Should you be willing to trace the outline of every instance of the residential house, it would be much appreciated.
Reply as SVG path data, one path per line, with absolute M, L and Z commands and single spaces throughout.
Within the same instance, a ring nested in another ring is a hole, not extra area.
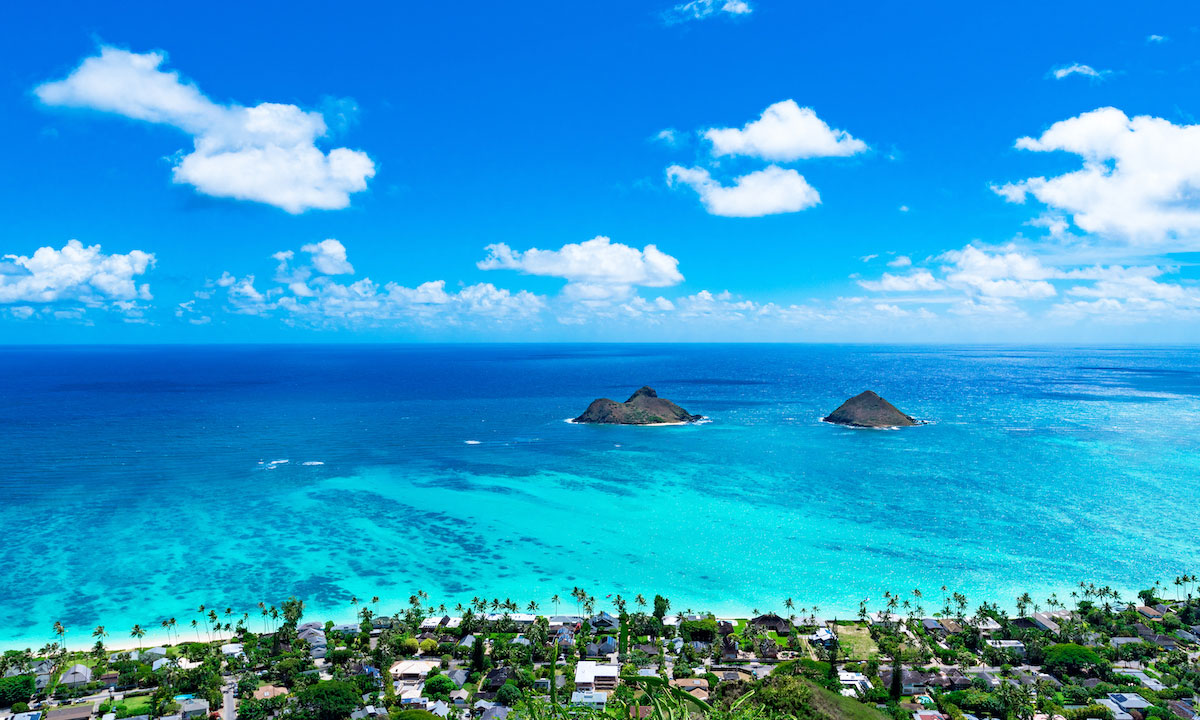
M 495 668 L 488 672 L 481 684 L 482 691 L 488 693 L 497 693 L 501 687 L 511 679 L 515 681 L 516 675 L 516 671 L 508 667 Z
M 909 695 L 919 694 L 926 691 L 928 687 L 927 683 L 930 676 L 925 673 L 906 669 L 902 671 L 901 680 L 902 694 Z M 891 687 L 893 671 L 889 668 L 880 671 L 880 678 L 884 687 Z
M 571 694 L 571 705 L 582 706 L 601 711 L 605 710 L 608 694 L 608 692 L 592 690 L 577 690 Z
M 1186 720 L 1194 720 L 1198 717 L 1195 706 L 1191 703 L 1185 700 L 1173 700 L 1168 702 L 1168 708 L 1177 716 Z
M 278 697 L 288 694 L 288 690 L 286 687 L 271 685 L 261 685 L 254 691 L 253 696 L 256 700 L 264 700 L 269 698 Z
M 449 615 L 444 616 L 435 616 L 426 618 L 420 623 L 419 628 L 422 631 L 434 631 L 438 629 L 450 620 Z
M 239 643 L 228 643 L 223 645 L 219 648 L 223 656 L 230 657 L 244 657 L 243 645 Z
M 510 713 L 510 708 L 500 705 L 493 705 L 493 706 L 485 710 L 480 717 L 480 720 L 507 720 L 508 716 Z
M 830 646 L 836 639 L 836 635 L 827 627 L 818 627 L 814 633 L 807 638 L 810 643 L 814 643 L 826 647 Z
M 450 700 L 453 705 L 460 708 L 465 707 L 470 696 L 470 693 L 466 690 L 460 688 L 460 689 L 452 691 L 449 695 Z
M 1123 710 L 1128 711 L 1136 710 L 1140 711 L 1153 706 L 1150 702 L 1138 694 L 1134 693 L 1109 693 L 1108 698 L 1118 704 Z
M 619 626 L 619 619 L 604 611 L 600 612 L 588 620 L 592 628 L 598 630 L 616 630 Z
M 1156 691 L 1166 690 L 1166 685 L 1160 681 L 1148 675 L 1143 670 L 1121 669 L 1121 673 L 1136 678 L 1142 685 L 1151 690 Z
M 740 649 L 737 636 L 733 635 L 728 635 L 721 638 L 721 655 L 723 659 L 736 659 L 739 657 Z
M 576 664 L 575 681 L 575 688 L 580 691 L 595 690 L 615 690 L 619 681 L 620 667 L 614 664 L 599 664 L 594 661 L 581 661 Z
M 735 625 L 733 623 L 726 620 L 721 620 L 717 622 L 717 630 L 720 635 L 727 635 L 733 633 L 735 629 Z
M 678 678 L 670 680 L 670 684 L 681 689 L 700 700 L 707 701 L 710 689 L 708 680 L 704 678 Z
M 85 665 L 79 664 L 74 664 L 63 673 L 59 680 L 59 685 L 69 688 L 78 688 L 88 685 L 92 680 L 92 670 Z
M 342 635 L 348 637 L 356 636 L 362 632 L 361 624 L 357 623 L 341 623 L 333 626 L 330 630 L 330 632 Z
M 619 645 L 615 638 L 609 636 L 604 638 L 598 643 L 589 643 L 585 649 L 587 655 L 591 657 L 597 657 L 607 655 L 618 651 Z
M 405 683 L 419 683 L 424 681 L 432 669 L 439 666 L 440 662 L 429 660 L 403 660 L 395 663 L 391 666 L 389 672 L 393 680 Z
M 838 674 L 839 683 L 843 686 L 842 694 L 852 697 L 865 695 L 866 692 L 871 689 L 872 685 L 870 681 L 863 673 L 857 672 L 839 671 Z
M 785 635 L 789 633 L 791 628 L 789 621 L 774 613 L 768 613 L 754 618 L 748 621 L 748 625 L 769 631 L 773 631 L 781 635 Z
M 947 634 L 959 634 L 963 632 L 963 627 L 956 619 L 950 618 L 942 618 L 940 622 Z
M 44 720 L 87 720 L 92 716 L 93 705 L 89 703 L 53 709 L 45 713 Z
M 937 618 L 924 618 L 921 622 L 925 632 L 940 638 L 946 635 L 946 630 L 942 623 Z
M 200 698 L 187 698 L 180 701 L 180 714 L 184 720 L 192 720 L 192 718 L 201 718 L 208 715 L 210 706 L 208 700 Z
M 459 668 L 457 669 L 450 670 L 445 673 L 459 688 L 463 687 L 469 676 L 468 670 Z
M 1165 616 L 1163 612 L 1153 607 L 1143 605 L 1136 607 L 1137 612 L 1144 617 L 1150 620 L 1161 620 Z

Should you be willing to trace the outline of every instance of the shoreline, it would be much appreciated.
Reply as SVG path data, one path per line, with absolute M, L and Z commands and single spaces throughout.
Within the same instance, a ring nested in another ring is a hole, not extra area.
M 196 633 L 189 625 L 181 625 L 169 633 L 156 624 L 153 628 L 145 628 L 145 635 L 139 641 L 128 637 L 126 630 L 110 634 L 104 645 L 107 654 L 163 646 L 173 646 L 197 642 Z M 747 619 L 766 613 L 774 612 L 782 616 L 787 616 L 781 599 L 770 604 L 725 606 L 715 609 L 681 600 L 673 600 L 668 615 L 689 612 L 712 615 L 719 619 Z M 340 624 L 361 620 L 355 612 L 324 612 L 318 608 L 306 608 L 302 621 Z M 818 622 L 858 621 L 858 608 L 821 604 L 816 615 Z M 65 646 L 68 652 L 88 652 L 94 647 L 95 642 L 90 629 L 71 632 L 69 627 Z M 0 652 L 29 649 L 36 655 L 39 649 L 56 640 L 51 632 L 42 640 L 0 640 Z M 540 606 L 533 614 L 542 616 L 579 614 L 575 605 L 564 600 L 557 612 L 550 607 Z M 1137 588 L 1115 588 L 1121 596 L 1120 604 L 1136 603 L 1138 591 L 1154 584 L 1152 579 Z M 1002 601 L 990 596 L 971 600 L 972 607 L 984 602 L 996 604 L 1003 612 L 1015 612 L 1013 599 Z M 1069 599 L 1066 593 L 1080 584 L 1076 582 L 1063 585 L 1058 591 L 1052 588 L 1034 593 L 1035 599 L 1054 593 Z M 882 611 L 882 592 L 868 600 L 868 612 Z M 246 627 L 251 634 L 260 635 L 266 633 L 255 617 Z M 375 615 L 392 615 L 386 609 L 401 613 L 407 608 L 407 604 L 381 609 Z M 920 617 L 933 617 L 941 612 L 939 608 L 931 604 Z M 597 605 L 594 612 L 607 611 L 615 614 L 615 607 Z M 461 615 L 448 603 L 445 615 Z M 221 636 L 221 643 L 233 642 L 232 633 Z M 808 618 L 812 613 L 795 612 L 797 619 Z M 202 627 L 199 642 L 210 642 Z M 805 600 L 797 600 L 797 607 L 804 607 Z M 934 599 L 931 593 L 927 598 L 932 603 Z M 79 641 L 81 635 L 87 637 L 85 641 Z M 110 629 L 110 624 L 99 622 Z M 643 611 L 650 612 L 649 605 Z

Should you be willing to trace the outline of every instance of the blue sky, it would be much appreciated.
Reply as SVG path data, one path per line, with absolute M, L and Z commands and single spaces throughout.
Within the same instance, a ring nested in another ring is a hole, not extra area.
M 1200 286 L 1194 265 L 1200 245 L 1200 28 L 1187 3 L 1017 3 L 965 9 L 959 4 L 804 4 L 767 0 L 668 2 L 494 3 L 361 7 L 209 5 L 204 13 L 155 4 L 54 3 L 13 9 L 3 33 L 0 125 L 9 139 L 1 198 L 5 227 L 0 253 L 0 330 L 6 342 L 186 342 L 434 340 L 690 340 L 969 342 L 1194 342 L 1200 340 Z

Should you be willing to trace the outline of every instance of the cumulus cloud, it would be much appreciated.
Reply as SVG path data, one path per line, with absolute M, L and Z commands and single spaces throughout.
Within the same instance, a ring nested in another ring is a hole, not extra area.
M 411 287 L 395 282 L 378 283 L 368 278 L 342 282 L 337 276 L 355 273 L 343 244 L 334 238 L 300 248 L 310 256 L 307 264 L 293 266 L 294 251 L 282 251 L 270 256 L 279 263 L 273 280 L 260 286 L 254 274 L 238 276 L 226 271 L 210 285 L 224 293 L 225 310 L 237 314 L 282 317 L 286 322 L 311 326 L 348 327 L 358 326 L 419 325 L 431 327 L 456 326 L 478 321 L 513 321 L 535 316 L 545 308 L 544 298 L 525 291 L 512 292 L 489 283 L 480 283 L 449 291 L 444 280 L 434 280 Z M 196 303 L 191 301 L 176 314 L 183 317 L 201 312 Z
M 912 266 L 912 261 L 910 257 L 904 255 L 900 255 L 891 260 L 887 264 L 888 266 L 898 268 Z
M 1104 70 L 1100 71 L 1088 65 L 1084 64 L 1074 63 L 1074 64 L 1059 67 L 1052 70 L 1052 74 L 1055 79 L 1061 80 L 1069 77 L 1075 75 L 1083 76 L 1097 80 L 1101 79 L 1112 71 Z
M 59 249 L 48 246 L 39 248 L 30 256 L 8 254 L 0 258 L 0 304 L 25 303 L 41 304 L 80 303 L 87 307 L 102 307 L 129 315 L 141 315 L 139 302 L 153 299 L 148 284 L 137 282 L 155 263 L 155 255 L 139 250 L 133 250 L 125 254 L 105 254 L 99 245 L 86 246 L 74 239 Z M 54 312 L 81 314 L 82 310 L 68 309 Z M 33 312 L 22 310 L 17 315 L 28 317 Z
M 347 260 L 347 253 L 343 244 L 335 239 L 327 239 L 318 243 L 304 245 L 300 250 L 310 254 L 313 267 L 319 272 L 326 275 L 353 274 L 355 269 Z
M 1013 251 L 989 253 L 968 244 L 963 249 L 946 252 L 940 257 L 951 264 L 945 279 L 950 286 L 970 289 L 983 296 L 995 298 L 1042 298 L 1054 296 L 1057 290 L 1046 280 L 1055 277 L 1055 271 L 1045 266 L 1038 258 Z
M 91 109 L 178 128 L 193 137 L 194 150 L 180 157 L 173 171 L 174 182 L 191 185 L 204 194 L 266 203 L 296 214 L 311 209 L 337 209 L 349 206 L 349 194 L 366 190 L 367 180 L 375 175 L 374 163 L 364 152 L 341 147 L 325 153 L 314 144 L 326 133 L 326 124 L 321 113 L 304 111 L 295 105 L 264 102 L 252 107 L 216 104 L 176 72 L 160 69 L 167 56 L 159 52 L 137 53 L 106 46 L 61 80 L 44 83 L 34 89 L 37 96 L 45 105 Z
M 717 15 L 738 16 L 749 15 L 753 10 L 752 6 L 745 0 L 693 0 L 689 2 L 676 5 L 664 14 L 664 20 L 669 24 L 706 19 Z
M 1034 177 L 992 188 L 1010 202 L 1024 202 L 1028 196 L 1069 217 L 1083 231 L 1143 246 L 1155 246 L 1164 250 L 1195 250 L 1200 248 L 1200 125 L 1178 125 L 1161 118 L 1142 116 L 1130 118 L 1116 108 L 1106 107 L 1055 123 L 1038 138 L 1026 137 L 1016 140 L 1016 148 L 1034 152 L 1062 151 L 1080 156 L 1083 168 L 1054 177 Z
M 524 274 L 560 278 L 568 280 L 561 296 L 567 301 L 592 308 L 606 308 L 614 304 L 626 303 L 628 311 L 641 311 L 640 299 L 635 292 L 634 287 L 665 287 L 675 285 L 685 280 L 678 269 L 678 260 L 662 252 L 653 244 L 645 246 L 642 250 L 611 241 L 608 237 L 600 236 L 584 242 L 567 244 L 557 250 L 532 249 L 516 252 L 505 243 L 487 245 L 487 257 L 476 264 L 482 270 L 515 270 Z
M 862 280 L 857 282 L 865 289 L 873 291 L 910 292 L 922 290 L 938 290 L 945 286 L 939 281 L 927 270 L 917 270 L 905 275 L 897 275 L 885 272 L 878 281 Z
M 788 99 L 768 106 L 758 119 L 748 123 L 742 128 L 709 128 L 702 135 L 711 142 L 713 155 L 717 157 L 735 155 L 754 157 L 770 161 L 789 161 L 818 157 L 845 157 L 866 151 L 868 146 L 845 131 L 832 128 L 817 116 L 812 108 L 799 106 L 794 100 Z
M 664 287 L 681 283 L 684 278 L 678 270 L 678 260 L 662 252 L 652 243 L 641 250 L 619 243 L 612 243 L 609 237 L 600 236 L 584 242 L 567 244 L 558 250 L 542 250 L 535 248 L 524 251 L 515 251 L 503 243 L 487 245 L 488 256 L 476 265 L 483 270 L 509 269 L 532 275 L 559 277 L 574 283 L 583 283 Z
M 1166 42 L 1168 38 L 1162 35 L 1156 34 L 1151 34 L 1147 36 L 1146 41 L 1149 43 L 1153 43 L 1157 44 Z
M 673 164 L 666 170 L 668 185 L 673 186 L 681 183 L 690 187 L 697 192 L 703 205 L 710 214 L 729 217 L 754 217 L 799 211 L 820 203 L 820 194 L 795 169 L 785 169 L 775 165 L 735 178 L 732 186 L 724 186 L 712 177 L 708 170 L 698 167 L 687 168 Z

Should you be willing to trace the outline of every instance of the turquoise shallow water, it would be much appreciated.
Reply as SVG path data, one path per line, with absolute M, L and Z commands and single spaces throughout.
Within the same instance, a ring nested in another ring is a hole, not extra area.
M 133 626 L 176 616 L 185 638 L 198 603 L 257 614 L 256 604 L 299 595 L 314 615 L 350 618 L 350 595 L 382 597 L 381 610 L 399 609 L 418 588 L 450 606 L 478 595 L 541 603 L 581 585 L 597 596 L 666 593 L 675 607 L 733 613 L 819 604 L 822 615 L 853 615 L 863 597 L 876 606 L 885 590 L 940 598 L 940 586 L 1007 605 L 1021 592 L 1064 595 L 1081 580 L 1132 590 L 1196 569 L 1200 462 L 1200 352 L 1191 349 L 746 346 L 550 346 L 9 348 L 0 352 L 0 501 L 6 528 L 0 563 L 0 646 L 46 643 L 57 619 L 80 644 L 98 623 L 119 639 Z M 642 383 L 712 420 L 704 425 L 656 428 L 575 426 L 565 422 L 598 395 L 622 400 Z M 869 387 L 930 424 L 900 431 L 853 431 L 818 422 L 845 398 Z

